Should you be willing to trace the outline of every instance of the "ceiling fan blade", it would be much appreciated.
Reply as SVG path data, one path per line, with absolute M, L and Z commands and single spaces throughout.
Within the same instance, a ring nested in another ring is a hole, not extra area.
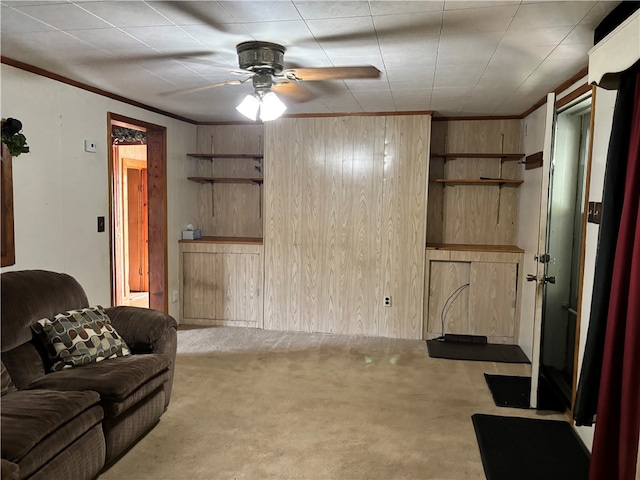
M 315 95 L 306 88 L 300 84 L 295 82 L 284 82 L 280 83 L 277 83 L 271 88 L 274 92 L 295 102 L 302 103 L 309 101 L 315 98 Z
M 184 89 L 165 92 L 158 94 L 161 96 L 169 97 L 178 95 L 182 95 L 202 91 L 221 86 L 232 85 L 239 85 L 246 82 L 252 78 L 251 76 L 246 79 L 240 80 L 233 80 L 222 82 L 201 86 Z
M 309 68 L 301 68 L 287 69 L 281 73 L 286 78 L 299 81 L 317 81 L 330 80 L 353 79 L 357 79 L 380 78 L 380 72 L 376 67 L 370 66 L 354 66 L 350 67 L 331 67 Z
M 193 51 L 195 52 L 175 53 L 156 53 L 150 54 L 128 55 L 115 56 L 111 58 L 99 57 L 101 58 L 89 57 L 85 57 L 84 61 L 91 63 L 98 63 L 102 65 L 109 64 L 116 64 L 120 65 L 124 63 L 142 63 L 150 61 L 164 61 L 168 60 L 189 61 L 194 61 L 194 57 L 201 57 L 213 55 L 216 53 L 215 52 L 209 51 Z M 216 67 L 216 64 L 211 65 Z
M 187 63 L 194 63 L 211 67 L 211 68 L 224 70 L 229 73 L 237 75 L 246 75 L 251 73 L 245 70 L 224 65 L 211 61 L 205 60 L 201 60 L 194 58 L 190 57 L 188 58 L 176 58 L 176 60 L 183 61 Z
M 216 21 L 211 15 L 209 2 L 196 2 L 174 1 L 169 1 L 165 2 L 160 2 L 158 8 L 167 6 L 166 7 L 171 10 L 177 11 L 197 22 L 197 24 L 204 24 L 209 26 L 219 32 L 228 32 L 229 28 L 224 23 Z
M 412 33 L 423 34 L 431 32 L 439 33 L 441 28 L 441 20 L 435 21 L 431 18 L 423 18 L 417 14 L 414 19 L 409 22 L 399 22 L 395 25 L 375 26 L 375 35 L 382 37 L 400 36 L 405 37 Z M 373 35 L 371 31 L 363 31 L 359 32 L 349 32 L 341 34 L 326 35 L 313 37 L 315 41 L 320 43 L 339 42 L 345 42 L 371 39 Z

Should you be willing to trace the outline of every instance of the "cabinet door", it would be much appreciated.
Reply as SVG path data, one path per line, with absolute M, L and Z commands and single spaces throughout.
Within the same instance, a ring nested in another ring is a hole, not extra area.
M 428 310 L 428 333 L 433 334 L 451 333 L 464 334 L 470 334 L 469 315 L 469 287 L 462 287 L 469 284 L 471 262 L 431 261 L 430 266 Z
M 200 252 L 183 252 L 183 274 L 184 278 L 183 293 L 183 318 L 188 319 L 203 319 L 258 323 L 261 315 L 260 292 L 261 267 L 259 254 L 210 253 Z
M 472 262 L 470 269 L 469 310 L 469 319 L 472 335 L 486 335 L 491 343 L 513 343 L 516 305 L 517 264 L 509 263 L 494 263 Z

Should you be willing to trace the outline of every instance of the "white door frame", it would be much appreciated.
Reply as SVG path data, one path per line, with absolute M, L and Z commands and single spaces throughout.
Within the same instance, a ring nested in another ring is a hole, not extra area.
M 547 97 L 544 145 L 543 150 L 543 160 L 542 185 L 540 199 L 540 220 L 538 242 L 537 258 L 541 259 L 546 252 L 547 225 L 551 167 L 553 159 L 553 153 L 556 116 L 556 93 L 549 93 Z M 533 346 L 532 359 L 530 404 L 531 408 L 537 408 L 537 398 L 540 369 L 540 362 L 542 327 L 543 301 L 545 282 L 545 262 L 538 261 L 536 265 L 536 293 L 533 332 Z

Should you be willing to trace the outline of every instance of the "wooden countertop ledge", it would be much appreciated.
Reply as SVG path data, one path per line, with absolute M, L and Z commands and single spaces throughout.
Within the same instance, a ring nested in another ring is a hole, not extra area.
M 468 244 L 444 244 L 430 243 L 426 245 L 428 250 L 438 250 L 461 251 L 487 252 L 510 253 L 524 253 L 524 250 L 514 245 L 490 245 Z
M 181 243 L 202 243 L 225 244 L 233 244 L 256 245 L 263 245 L 263 239 L 258 237 L 228 237 L 208 236 L 204 236 L 199 239 L 195 240 L 188 240 L 184 239 L 178 241 Z

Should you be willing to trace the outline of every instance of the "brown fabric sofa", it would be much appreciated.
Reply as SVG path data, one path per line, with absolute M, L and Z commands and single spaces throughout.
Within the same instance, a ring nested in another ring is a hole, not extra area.
M 31 327 L 37 321 L 64 312 L 89 306 L 85 292 L 76 280 L 69 275 L 39 270 L 4 272 L 1 276 L 1 351 L 2 383 L 1 416 L 2 478 L 37 479 L 63 478 L 68 479 L 91 479 L 113 462 L 156 424 L 169 403 L 173 379 L 173 366 L 177 346 L 176 323 L 172 317 L 161 312 L 133 307 L 113 307 L 105 309 L 113 326 L 131 349 L 132 354 L 50 373 L 52 364 L 40 339 L 35 336 Z

